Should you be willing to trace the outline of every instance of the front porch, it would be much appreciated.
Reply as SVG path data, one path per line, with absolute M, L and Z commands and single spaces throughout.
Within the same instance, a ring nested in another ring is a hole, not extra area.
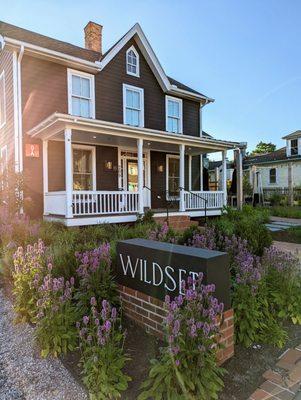
M 235 147 L 233 143 L 216 141 L 211 139 L 158 132 L 100 121 L 95 121 L 63 115 L 56 116 L 51 124 L 44 123 L 29 133 L 32 137 L 41 138 L 43 145 L 43 182 L 44 218 L 48 220 L 59 220 L 68 226 L 93 225 L 103 223 L 112 223 L 133 222 L 147 210 L 152 209 L 157 217 L 172 215 L 196 217 L 219 215 L 227 200 L 226 172 L 223 176 L 221 190 L 215 191 L 204 190 L 203 167 L 203 154 L 221 151 L 225 172 L 227 152 Z

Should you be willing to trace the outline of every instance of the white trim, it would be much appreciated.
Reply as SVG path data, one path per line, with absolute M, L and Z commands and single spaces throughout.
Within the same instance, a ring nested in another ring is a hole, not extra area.
M 70 128 L 66 128 L 64 132 L 65 142 L 65 176 L 66 202 L 65 217 L 68 218 L 72 218 L 73 216 L 73 210 L 72 206 L 73 198 L 73 181 L 72 164 L 73 166 L 72 157 L 72 131 Z
M 15 168 L 15 172 L 18 172 L 19 168 L 19 134 L 18 113 L 18 62 L 17 51 L 13 51 L 13 94 L 14 116 L 14 154 Z
M 134 86 L 123 83 L 123 124 L 124 124 L 128 126 L 133 126 L 131 125 L 126 123 L 126 107 L 127 109 L 126 102 L 126 90 L 130 90 L 134 91 L 139 92 L 140 96 L 140 111 L 139 126 L 137 127 L 143 128 L 144 126 L 144 89 L 139 87 Z
M 188 135 L 181 135 L 147 128 L 130 126 L 119 123 L 93 119 L 83 118 L 55 112 L 26 133 L 30 136 L 45 139 L 49 139 L 63 130 L 66 126 L 76 130 L 80 129 L 84 131 L 118 136 L 122 135 L 131 138 L 137 139 L 140 135 L 146 140 L 160 142 L 177 144 L 184 143 L 188 146 L 203 148 L 203 153 L 209 153 L 210 150 L 217 151 L 224 149 L 236 149 L 240 143 L 235 142 L 212 139 L 205 137 L 202 138 Z
M 108 216 L 100 217 L 102 216 L 90 217 L 81 217 L 66 219 L 68 218 L 61 218 L 48 215 L 44 216 L 44 220 L 48 221 L 61 222 L 68 227 L 79 226 L 83 226 L 103 224 L 109 223 L 114 224 L 118 223 L 135 222 L 137 219 L 137 215 L 133 214 L 129 215 Z
M 188 175 L 189 173 L 188 180 L 188 188 L 190 192 L 192 189 L 192 156 L 190 155 L 188 155 Z
M 182 99 L 175 97 L 167 95 L 165 97 L 165 112 L 166 130 L 167 132 L 179 134 L 183 134 L 183 103 Z M 172 117 L 168 115 L 168 101 L 170 101 L 177 102 L 179 105 L 179 115 L 180 113 L 178 120 L 179 118 L 179 132 L 173 132 L 168 130 L 168 119 L 169 117 L 173 118 Z
M 126 54 L 126 73 L 129 75 L 137 77 L 140 77 L 140 65 L 139 54 L 133 44 L 131 47 L 127 49 Z M 136 68 L 136 73 L 134 73 L 130 71 L 128 71 L 128 53 L 132 50 L 136 57 L 136 63 L 137 61 Z
M 72 172 L 72 176 L 74 176 L 73 163 L 73 149 L 77 149 L 90 150 L 92 151 L 92 190 L 95 191 L 96 191 L 96 146 L 92 145 L 76 144 L 72 143 L 72 167 L 71 165 Z M 74 187 L 73 190 L 74 191 L 75 191 Z
M 48 193 L 48 151 L 48 141 L 44 141 L 42 142 L 43 158 L 43 182 L 44 200 L 44 215 L 46 214 L 45 201 L 45 194 Z
M 5 76 L 5 72 L 4 69 L 0 75 L 0 84 L 2 79 L 3 91 L 3 93 L 0 93 L 0 98 L 3 94 L 3 121 L 1 125 L 0 123 L 0 129 L 4 127 L 6 123 L 6 93 Z
M 277 167 L 270 167 L 272 168 L 268 168 L 268 181 L 269 185 L 277 185 L 278 183 L 278 171 Z M 270 176 L 271 170 L 272 170 L 275 169 L 275 182 L 271 182 Z
M 213 102 L 214 100 L 205 96 L 177 88 L 177 86 L 171 84 L 160 63 L 150 44 L 147 39 L 140 25 L 137 22 L 124 36 L 121 40 L 119 40 L 100 62 L 99 64 L 102 70 L 119 52 L 128 42 L 131 38 L 135 36 L 136 41 L 142 53 L 149 65 L 151 69 L 158 81 L 163 91 L 167 92 L 171 92 L 174 94 L 180 94 L 184 97 L 187 97 L 195 99 L 199 101 L 204 100 L 207 102 Z
M 166 154 L 166 196 L 167 200 L 174 199 L 176 198 L 174 196 L 170 197 L 169 194 L 169 159 L 178 159 L 179 161 L 179 187 L 180 185 L 180 155 L 172 154 Z M 175 199 L 179 200 L 180 198 L 180 193 L 179 196 Z
M 203 136 L 202 121 L 202 106 L 200 106 L 199 113 L 199 136 L 201 137 Z
M 5 145 L 1 148 L 0 153 L 1 169 L 1 173 L 2 175 L 4 171 L 8 166 L 8 147 L 9 146 Z M 5 167 L 3 169 L 3 164 L 2 159 L 5 158 L 4 163 Z
M 180 160 L 180 180 L 179 184 L 180 188 L 180 196 L 179 211 L 185 211 L 185 195 L 184 191 L 185 187 L 185 146 L 184 144 L 180 144 L 179 146 Z
M 29 53 L 39 55 L 43 55 L 49 59 L 52 59 L 60 61 L 64 60 L 65 61 L 70 63 L 77 67 L 77 66 L 84 67 L 90 70 L 99 71 L 100 69 L 100 64 L 98 61 L 92 62 L 81 58 L 68 55 L 68 54 L 52 50 L 39 46 L 34 45 L 30 43 L 22 41 L 7 37 L 4 37 L 4 43 L 5 43 L 14 47 L 26 47 L 26 53 Z
M 95 78 L 93 74 L 89 74 L 89 73 L 67 68 L 68 96 L 68 113 L 71 115 L 75 115 L 73 114 L 72 105 L 72 76 L 77 76 L 82 78 L 89 79 L 90 85 L 90 98 L 86 98 L 86 100 L 89 100 L 90 104 L 90 113 L 89 118 L 91 118 L 95 119 Z M 80 97 L 78 98 L 82 98 L 84 97 Z M 83 117 L 86 118 L 88 117 Z
M 18 170 L 19 172 L 23 172 L 23 129 L 22 96 L 22 86 L 21 67 L 21 63 L 23 58 L 24 52 L 24 46 L 21 46 L 17 61 L 17 74 L 18 96 L 17 95 L 18 102 L 18 138 L 19 146 L 18 144 L 19 158 L 19 165 Z

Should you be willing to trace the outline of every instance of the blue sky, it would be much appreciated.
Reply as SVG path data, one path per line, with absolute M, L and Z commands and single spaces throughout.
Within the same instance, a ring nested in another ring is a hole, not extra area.
M 163 0 L 159 1 L 143 0 L 131 0 L 113 1 L 108 0 L 68 1 L 64 0 L 38 1 L 0 0 L 1 19 L 34 31 L 79 45 L 83 45 L 83 28 L 90 19 L 104 26 L 103 36 L 104 50 L 117 40 L 136 22 L 140 23 L 167 74 L 215 99 L 215 103 L 204 107 L 203 128 L 218 138 L 249 142 L 249 150 L 253 149 L 258 141 L 273 141 L 278 147 L 284 145 L 281 136 L 301 128 L 301 1 L 295 0 L 242 0 Z

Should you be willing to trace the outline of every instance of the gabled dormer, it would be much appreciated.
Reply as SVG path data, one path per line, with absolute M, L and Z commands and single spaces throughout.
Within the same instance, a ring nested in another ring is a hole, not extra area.
M 293 157 L 300 156 L 301 154 L 301 129 L 283 137 L 286 141 L 286 153 L 287 157 Z

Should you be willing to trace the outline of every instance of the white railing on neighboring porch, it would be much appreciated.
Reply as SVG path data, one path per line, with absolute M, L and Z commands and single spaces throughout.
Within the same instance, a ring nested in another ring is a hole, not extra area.
M 139 193 L 128 191 L 73 191 L 73 215 L 75 216 L 105 214 L 117 214 L 138 213 L 139 207 Z
M 224 191 L 198 191 L 186 192 L 186 190 L 184 194 L 185 210 L 196 210 L 205 209 L 205 204 L 207 201 L 206 208 L 211 209 L 222 208 L 224 205 Z

